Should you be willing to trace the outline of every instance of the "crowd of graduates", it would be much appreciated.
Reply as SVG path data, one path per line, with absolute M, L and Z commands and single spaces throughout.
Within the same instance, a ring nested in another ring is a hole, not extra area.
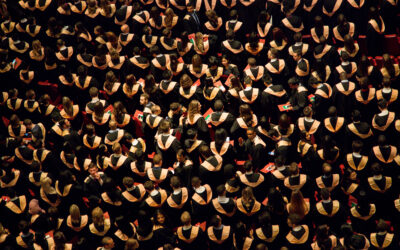
M 393 49 L 386 46 L 385 35 L 396 37 L 400 26 L 399 4 L 397 0 L 149 0 L 0 0 L 0 53 L 0 249 L 145 249 L 220 250 L 237 249 L 400 249 L 400 134 L 399 65 Z

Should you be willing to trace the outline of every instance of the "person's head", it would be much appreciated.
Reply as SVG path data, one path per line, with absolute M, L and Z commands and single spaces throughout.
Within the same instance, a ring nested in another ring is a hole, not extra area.
M 123 184 L 125 187 L 126 188 L 132 188 L 134 185 L 134 179 L 131 177 L 130 177 L 127 176 L 123 178 Z
M 120 143 L 116 142 L 112 145 L 112 150 L 114 154 L 121 154 L 122 152 L 122 148 Z
M 291 77 L 290 79 L 289 77 L 288 84 L 291 89 L 294 89 L 298 87 L 300 82 L 298 78 L 296 77 Z
M 289 173 L 291 176 L 295 176 L 299 174 L 299 168 L 297 164 L 298 163 L 292 162 L 289 166 Z
M 215 141 L 216 145 L 221 145 L 226 142 L 227 136 L 227 132 L 224 128 L 220 128 L 215 131 Z
M 201 186 L 201 181 L 199 177 L 196 176 L 191 179 L 191 183 L 194 188 L 197 188 Z
M 290 213 L 288 217 L 287 222 L 289 227 L 293 228 L 299 225 L 302 219 L 298 214 L 294 213 Z
M 371 167 L 371 171 L 374 176 L 379 176 L 383 174 L 383 169 L 381 165 L 378 163 L 376 162 L 372 164 Z
M 107 236 L 108 237 L 104 237 L 101 242 L 104 248 L 107 249 L 113 249 L 115 246 L 115 244 L 112 238 Z
M 329 200 L 330 198 L 330 191 L 326 188 L 322 188 L 320 191 L 320 195 L 322 200 Z
M 160 115 L 161 113 L 161 109 L 159 105 L 153 105 L 150 109 L 152 114 L 155 115 Z
M 302 57 L 302 56 L 301 52 L 296 52 L 298 51 L 292 53 L 294 54 L 292 56 L 294 61 L 298 62 Z
M 249 58 L 248 58 L 247 62 L 250 67 L 255 67 L 257 62 L 256 63 L 256 59 L 252 57 L 251 57 Z
M 293 36 L 294 43 L 295 42 L 301 42 L 302 40 L 302 36 L 301 32 L 296 32 Z
M 139 99 L 140 105 L 144 106 L 148 104 L 149 100 L 149 95 L 146 93 L 144 93 L 140 95 L 140 101 Z
M 154 93 L 154 90 L 156 87 L 155 79 L 153 75 L 151 74 L 149 74 L 145 76 L 144 82 L 145 82 L 143 90 L 146 93 L 150 95 Z
M 199 114 L 200 114 L 201 110 L 201 105 L 199 101 L 197 100 L 193 100 L 189 103 L 188 108 L 188 115 L 189 119 L 193 121 L 194 115 Z
M 244 165 L 243 168 L 245 172 L 249 172 L 253 171 L 253 166 L 252 161 L 248 160 L 247 160 Z
M 90 163 L 88 167 L 88 171 L 90 175 L 90 176 L 94 177 L 96 176 L 98 172 L 98 168 L 95 164 L 91 163 Z
M 253 127 L 248 127 L 247 131 L 246 132 L 248 139 L 253 140 L 255 140 L 253 139 L 257 136 L 256 129 Z
M 182 224 L 186 226 L 191 225 L 191 217 L 189 212 L 185 211 L 184 211 L 181 216 L 180 219 Z
M 270 48 L 268 52 L 268 58 L 271 59 L 277 59 L 279 57 L 279 53 L 277 49 L 273 48 Z
M 388 77 L 383 77 L 382 84 L 384 88 L 390 88 L 391 86 L 391 79 Z
M 162 164 L 162 156 L 160 154 L 156 154 L 155 156 L 154 154 L 153 160 L 153 164 L 156 166 L 161 166 Z
M 223 102 L 219 99 L 215 101 L 214 104 L 214 111 L 219 112 L 223 111 L 224 107 Z
M 162 225 L 164 225 L 166 221 L 167 217 L 164 211 L 160 209 L 157 209 L 154 216 L 154 220 L 155 224 Z
M 341 51 L 340 56 L 341 61 L 344 62 L 348 62 L 350 58 L 350 55 L 345 51 Z
M 180 79 L 180 85 L 183 89 L 187 89 L 191 87 L 193 83 L 193 82 L 189 75 L 185 74 L 183 74 Z
M 361 112 L 358 110 L 353 110 L 353 112 L 351 114 L 352 120 L 353 122 L 357 122 L 361 121 Z
M 235 32 L 231 29 L 228 29 L 226 33 L 226 36 L 227 40 L 234 40 L 235 36 Z
M 67 240 L 63 232 L 59 231 L 55 232 L 53 237 L 55 245 L 55 249 L 63 249 L 65 244 L 66 242 L 67 244 Z
M 256 200 L 254 195 L 253 193 L 253 189 L 250 187 L 249 186 L 245 187 L 242 191 L 242 197 L 241 197 L 243 202 L 246 203 L 251 203 L 251 202 Z
M 379 219 L 378 223 L 377 224 L 377 231 L 380 232 L 387 232 L 389 230 L 389 226 L 383 219 Z
M 146 181 L 144 184 L 144 186 L 145 190 L 149 193 L 155 189 L 154 184 L 152 181 Z
M 244 78 L 244 82 L 243 80 L 245 86 L 248 87 L 248 86 L 252 86 L 253 81 L 252 80 L 249 76 L 246 75 Z
M 210 225 L 214 227 L 220 227 L 222 223 L 222 220 L 220 216 L 218 215 L 213 215 L 210 220 Z
M 332 171 L 332 168 L 330 164 L 328 163 L 323 163 L 322 168 L 322 173 L 326 176 L 327 176 L 331 175 Z
M 386 110 L 388 106 L 388 101 L 387 103 L 386 99 L 382 99 L 378 101 L 378 107 L 381 111 Z
M 352 143 L 352 149 L 354 153 L 360 153 L 363 147 L 363 142 L 360 140 L 354 140 Z
M 386 136 L 384 135 L 379 135 L 378 139 L 377 140 L 377 144 L 380 146 L 385 146 L 387 145 Z
M 99 97 L 98 96 L 99 90 L 95 87 L 91 87 L 89 90 L 89 94 L 92 99 L 95 98 Z
M 181 182 L 178 176 L 173 176 L 172 178 L 171 176 L 170 185 L 174 190 L 177 189 L 181 188 Z
M 330 106 L 328 110 L 328 115 L 331 117 L 336 117 L 337 115 L 337 110 L 335 106 Z
M 307 106 L 303 109 L 303 113 L 305 117 L 309 117 L 311 118 L 313 114 L 313 112 L 312 107 L 308 106 Z
M 216 191 L 218 196 L 225 196 L 226 194 L 226 190 L 225 185 L 221 184 L 222 185 L 217 186 Z
M 130 238 L 126 241 L 124 248 L 124 250 L 135 250 L 139 248 L 139 243 L 136 239 Z
M 290 204 L 289 213 L 295 213 L 301 216 L 302 217 L 304 217 L 306 213 L 306 204 L 303 196 L 301 191 L 298 189 L 296 189 L 292 191 L 291 195 Z
M 93 109 L 93 113 L 95 118 L 102 119 L 104 114 L 104 107 L 102 102 L 99 101 L 95 103 Z
M 202 68 L 202 60 L 200 56 L 201 55 L 196 54 L 192 56 L 192 60 L 191 61 L 193 66 L 193 70 L 198 73 L 201 72 Z
M 195 9 L 193 4 L 190 0 L 186 6 L 186 9 L 188 13 L 193 13 Z
M 116 130 L 117 128 L 117 124 L 115 120 L 111 120 L 109 123 L 109 126 L 110 130 Z
M 100 226 L 104 225 L 104 215 L 103 210 L 99 207 L 97 207 L 92 210 L 92 220 L 95 225 Z
M 332 243 L 329 237 L 329 226 L 325 224 L 318 226 L 316 232 L 316 239 L 318 243 L 318 244 L 321 248 L 322 249 L 331 249 L 332 247 Z

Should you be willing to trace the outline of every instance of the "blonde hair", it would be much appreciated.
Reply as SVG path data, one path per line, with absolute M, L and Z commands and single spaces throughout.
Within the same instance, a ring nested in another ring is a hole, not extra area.
M 250 203 L 256 200 L 251 187 L 247 187 L 242 190 L 242 201 L 245 206 L 248 207 L 252 204 Z
M 113 48 L 110 50 L 110 56 L 112 61 L 118 60 L 120 56 L 118 51 Z
M 69 97 L 65 96 L 62 99 L 62 105 L 64 110 L 69 116 L 73 116 L 73 103 Z
M 180 218 L 183 225 L 186 225 L 190 223 L 191 221 L 191 217 L 189 212 L 185 211 L 186 212 L 183 212 Z
M 204 53 L 205 51 L 204 47 L 203 34 L 201 32 L 197 32 L 195 35 L 195 43 L 198 49 L 201 53 Z
M 70 207 L 69 211 L 71 218 L 71 222 L 75 224 L 81 223 L 80 222 L 81 216 L 79 207 L 75 204 L 72 204 Z
M 121 144 L 117 142 L 115 142 L 112 146 L 112 151 L 115 153 L 120 152 L 121 148 Z
M 172 28 L 173 19 L 175 15 L 175 14 L 172 8 L 167 8 L 165 12 L 165 24 L 166 28 Z
M 56 192 L 55 188 L 51 186 L 52 182 L 52 179 L 49 177 L 44 178 L 41 182 L 41 187 L 46 194 L 55 194 Z
M 99 207 L 95 207 L 97 208 L 93 209 L 92 214 L 92 220 L 95 225 L 100 226 L 104 225 L 104 215 L 103 210 Z
M 200 107 L 199 109 L 200 102 L 197 100 L 193 100 L 189 103 L 188 108 L 188 117 L 189 121 L 193 121 L 194 117 L 196 114 L 200 114 L 201 113 L 200 111 Z

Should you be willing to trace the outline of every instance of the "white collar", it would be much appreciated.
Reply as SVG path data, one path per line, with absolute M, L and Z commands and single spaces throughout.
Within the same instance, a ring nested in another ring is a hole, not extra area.
M 348 61 L 344 62 L 341 63 L 342 66 L 346 66 L 350 64 L 350 62 Z
M 389 87 L 384 87 L 382 90 L 383 93 L 389 93 L 393 90 Z
M 274 58 L 270 60 L 271 63 L 277 61 L 279 59 L 276 58 Z
M 374 175 L 373 178 L 375 180 L 382 180 L 383 176 L 381 175 Z
M 192 225 L 185 225 L 183 226 L 182 227 L 183 230 L 188 230 L 192 228 Z
M 305 119 L 304 117 L 305 121 L 310 122 L 314 122 L 314 119 L 313 118 L 305 117 Z
M 175 195 L 180 194 L 182 191 L 182 189 L 180 188 L 173 191 L 174 196 Z
M 155 190 L 151 191 L 150 196 L 155 196 L 160 192 L 158 190 L 154 189 Z
M 382 111 L 377 115 L 380 116 L 385 116 L 389 114 L 389 111 L 386 109 Z
M 251 86 L 247 86 L 245 89 L 245 91 L 251 90 L 253 88 Z
M 293 45 L 296 46 L 300 46 L 304 43 L 300 42 L 297 42 Z
M 229 198 L 224 196 L 218 196 L 218 202 L 222 204 L 225 204 L 229 202 Z
M 292 230 L 297 232 L 298 231 L 299 231 L 303 228 L 301 226 L 297 226 L 292 229 Z
M 198 193 L 203 193 L 205 191 L 205 187 L 203 186 L 199 186 L 201 187 L 195 188 L 195 191 Z
M 91 103 L 95 103 L 101 100 L 97 97 L 93 98 L 92 97 Z
M 353 154 L 352 155 L 357 158 L 361 158 L 363 156 L 359 153 L 353 152 Z

